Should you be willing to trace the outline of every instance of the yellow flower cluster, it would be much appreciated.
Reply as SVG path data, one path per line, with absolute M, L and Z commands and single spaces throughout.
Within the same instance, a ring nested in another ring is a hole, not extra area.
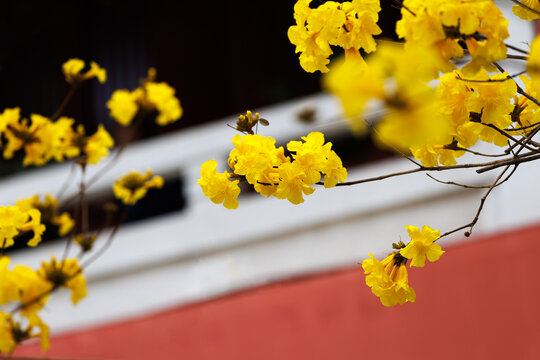
M 378 297 L 383 305 L 388 307 L 398 304 L 403 305 L 406 301 L 415 302 L 416 298 L 416 294 L 408 282 L 408 275 L 406 267 L 408 260 L 412 260 L 410 266 L 421 267 L 425 266 L 425 258 L 432 262 L 439 259 L 444 252 L 439 245 L 434 243 L 440 236 L 440 230 L 434 230 L 428 226 L 424 225 L 421 232 L 419 228 L 410 225 L 405 226 L 412 240 L 406 245 L 401 242 L 398 244 L 393 244 L 393 247 L 400 250 L 391 253 L 384 260 L 379 261 L 370 253 L 370 258 L 363 261 L 362 266 L 366 275 L 366 284 L 372 289 L 372 293 Z
M 163 126 L 176 121 L 182 116 L 183 110 L 178 99 L 175 96 L 175 89 L 164 82 L 154 82 L 155 73 L 155 69 L 150 69 L 148 79 L 144 81 L 143 85 L 130 92 L 131 91 L 125 89 L 117 90 L 113 93 L 107 105 L 110 111 L 110 116 L 115 119 L 118 123 L 124 126 L 130 125 L 136 115 L 140 110 L 149 111 L 157 111 L 158 115 L 156 119 L 157 124 Z
M 15 304 L 20 311 L 21 321 L 16 321 L 12 315 L 0 311 L 0 352 L 11 353 L 17 344 L 29 338 L 39 337 L 44 351 L 49 347 L 49 327 L 43 323 L 37 313 L 44 307 L 52 290 L 58 287 L 66 287 L 72 291 L 71 299 L 74 305 L 86 296 L 86 281 L 82 273 L 82 269 L 76 259 L 67 259 L 59 262 L 53 257 L 50 263 L 43 262 L 42 267 L 36 271 L 27 266 L 17 265 L 12 270 L 8 269 L 10 259 L 4 255 L 0 260 L 0 305 Z M 25 318 L 26 325 L 22 325 Z
M 315 8 L 310 7 L 311 0 L 298 0 L 294 7 L 294 14 L 296 25 L 289 27 L 288 34 L 290 42 L 296 46 L 296 52 L 300 54 L 300 64 L 306 72 L 327 72 L 328 57 L 333 53 L 331 46 L 338 46 L 343 48 L 346 54 L 361 59 L 359 51 L 361 49 L 367 53 L 374 51 L 376 46 L 373 36 L 381 33 L 381 29 L 377 26 L 378 13 L 381 9 L 378 0 L 355 0 L 343 2 L 327 1 Z
M 340 157 L 331 149 L 332 143 L 325 143 L 323 133 L 314 132 L 302 138 L 303 142 L 299 141 L 292 141 L 288 143 L 287 148 L 292 157 L 285 156 L 283 147 L 276 148 L 275 139 L 255 134 L 237 135 L 231 140 L 235 148 L 229 153 L 228 164 L 232 172 L 217 173 L 217 163 L 214 159 L 204 163 L 201 168 L 201 177 L 198 181 L 205 195 L 215 203 L 219 204 L 223 202 L 225 207 L 233 209 L 238 206 L 237 198 L 240 192 L 238 185 L 240 179 L 245 179 L 260 194 L 266 196 L 273 196 L 280 199 L 287 199 L 295 205 L 304 202 L 303 195 L 311 195 L 315 190 L 311 185 L 318 183 L 324 173 L 324 186 L 328 188 L 346 180 L 347 172 L 343 166 Z
M 17 206 L 8 206 L 6 207 L 0 206 L 0 248 L 4 249 L 13 245 L 15 237 L 23 232 L 32 231 L 34 236 L 26 243 L 30 246 L 35 246 L 41 242 L 41 236 L 45 230 L 45 226 L 41 222 L 41 214 L 39 210 L 32 208 L 25 210 L 22 209 Z
M 133 205 L 139 200 L 144 197 L 150 188 L 161 188 L 165 182 L 161 176 L 152 176 L 153 174 L 151 170 L 149 170 L 144 174 L 133 171 L 119 179 L 117 179 L 113 185 L 113 191 L 115 196 L 119 199 L 121 199 L 124 204 Z
M 25 155 L 23 165 L 30 165 L 41 166 L 51 160 L 62 161 L 66 158 L 72 158 L 82 155 L 89 164 L 97 164 L 100 159 L 108 154 L 109 150 L 114 144 L 113 140 L 107 131 L 100 125 L 97 132 L 93 136 L 86 137 L 83 125 L 78 125 L 76 132 L 73 128 L 74 119 L 62 117 L 55 121 L 38 114 L 31 114 L 30 121 L 26 118 L 20 119 L 20 108 L 7 108 L 0 115 L 0 137 L 6 138 L 6 144 L 0 143 L 3 150 L 3 157 L 10 160 L 18 150 L 24 149 Z
M 49 194 L 46 194 L 45 200 L 41 202 L 39 195 L 35 195 L 31 197 L 19 200 L 16 202 L 16 206 L 23 211 L 28 211 L 31 209 L 38 209 L 42 216 L 41 221 L 46 224 L 51 224 L 58 227 L 58 236 L 66 236 L 74 227 L 74 221 L 68 212 L 58 213 L 58 202 L 56 198 Z
M 437 68 L 445 72 L 450 71 L 456 67 L 450 60 L 464 57 L 464 47 L 471 56 L 470 62 L 463 67 L 462 71 L 467 75 L 473 75 L 483 68 L 489 71 L 496 71 L 490 63 L 506 58 L 506 48 L 504 41 L 508 36 L 508 22 L 493 1 L 487 0 L 464 1 L 460 0 L 433 0 L 429 1 L 415 0 L 403 0 L 401 10 L 402 18 L 396 25 L 397 35 L 406 40 L 406 46 L 416 47 L 420 46 L 433 48 L 437 53 Z
M 96 63 L 92 61 L 90 64 L 90 68 L 86 73 L 81 73 L 81 72 L 85 66 L 85 62 L 82 60 L 76 58 L 72 58 L 63 64 L 62 69 L 65 76 L 67 82 L 73 85 L 75 85 L 85 80 L 93 78 L 97 78 L 100 83 L 105 83 L 107 77 L 106 70 L 102 68 Z

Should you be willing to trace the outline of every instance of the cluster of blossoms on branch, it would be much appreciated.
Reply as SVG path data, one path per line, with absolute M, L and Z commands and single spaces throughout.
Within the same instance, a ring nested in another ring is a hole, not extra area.
M 63 64 L 62 68 L 66 81 L 72 88 L 56 113 L 49 117 L 33 113 L 27 118 L 21 118 L 21 109 L 17 107 L 4 109 L 0 116 L 0 148 L 5 159 L 11 159 L 18 150 L 24 150 L 23 165 L 41 166 L 54 159 L 59 162 L 71 159 L 81 168 L 80 190 L 74 196 L 61 200 L 50 194 L 46 194 L 43 200 L 38 194 L 17 201 L 15 205 L 0 206 L 0 353 L 12 353 L 18 344 L 28 339 L 39 338 L 43 351 L 49 347 L 49 326 L 41 319 L 40 312 L 45 306 L 51 294 L 59 288 L 71 289 L 71 301 L 76 304 L 86 296 L 86 281 L 83 270 L 93 262 L 106 250 L 125 216 L 127 209 L 109 233 L 108 241 L 98 251 L 92 252 L 97 239 L 104 229 L 90 231 L 88 224 L 89 214 L 86 191 L 114 162 L 125 147 L 121 146 L 114 156 L 93 179 L 85 179 L 86 166 L 97 164 L 108 155 L 114 144 L 113 139 L 101 123 L 94 134 L 86 136 L 86 129 L 72 118 L 61 116 L 64 109 L 74 92 L 88 80 L 95 78 L 101 83 L 106 82 L 107 72 L 94 62 L 90 62 L 90 68 L 84 72 L 85 61 L 73 58 Z M 131 93 L 126 90 L 116 90 L 107 104 L 114 119 L 124 126 L 129 126 L 135 115 L 139 112 L 141 119 L 157 111 L 156 121 L 160 126 L 178 120 L 182 114 L 182 108 L 173 88 L 163 82 L 155 82 L 156 71 L 150 68 L 147 78 L 141 81 L 143 85 Z M 60 260 L 53 256 L 36 270 L 24 265 L 10 266 L 11 258 L 4 252 L 17 243 L 35 247 L 41 242 L 46 230 L 54 236 L 66 238 L 66 247 Z M 115 197 L 125 205 L 132 206 L 146 195 L 149 189 L 163 187 L 164 179 L 148 170 L 144 174 L 132 171 L 116 181 L 112 189 Z M 70 242 L 78 245 L 79 253 L 76 257 L 69 257 Z M 75 218 L 65 209 L 77 199 Z M 109 205 L 106 209 L 107 217 L 118 210 L 116 205 Z M 68 182 L 73 180 L 71 174 Z M 9 306 L 11 311 L 4 310 Z
M 294 8 L 296 24 L 289 28 L 289 39 L 300 54 L 300 64 L 305 71 L 328 73 L 323 79 L 324 87 L 340 100 L 346 117 L 355 131 L 365 133 L 368 129 L 380 145 L 390 148 L 405 156 L 412 155 L 417 161 L 409 159 L 419 167 L 403 173 L 458 168 L 478 168 L 478 173 L 504 167 L 492 184 L 478 187 L 487 189 L 474 218 L 470 223 L 447 232 L 444 236 L 466 228 L 465 236 L 469 236 L 478 218 L 486 199 L 493 189 L 508 180 L 520 163 L 540 158 L 540 144 L 532 139 L 540 130 L 539 108 L 540 56 L 540 36 L 533 40 L 525 50 L 504 42 L 509 38 L 507 19 L 492 0 L 396 0 L 394 5 L 401 8 L 401 18 L 396 25 L 396 34 L 404 42 L 396 43 L 373 39 L 382 31 L 375 25 L 380 9 L 379 0 L 323 1 L 298 0 Z M 432 261 L 440 257 L 442 250 L 432 242 L 439 238 L 440 232 L 424 226 L 423 230 L 406 226 L 412 242 L 393 246 L 396 250 L 380 263 L 372 256 L 363 263 L 367 284 L 386 307 L 415 300 L 415 293 L 409 285 L 405 265 L 411 259 L 411 266 L 423 266 L 425 257 Z M 540 19 L 540 2 L 531 0 L 513 1 L 513 14 L 526 21 Z M 494 162 L 459 165 L 456 160 L 466 152 L 479 156 L 501 157 Z M 525 70 L 518 74 L 510 74 L 497 62 L 508 58 L 523 61 Z M 479 140 L 505 149 L 502 153 L 484 154 L 470 150 Z M 365 114 L 375 107 L 386 111 L 375 123 L 364 121 Z M 340 48 L 345 55 L 328 66 L 332 47 Z M 400 174 L 353 182 L 373 181 Z M 470 186 L 446 181 L 449 185 Z M 370 54 L 365 61 L 361 54 Z M 508 54 L 509 49 L 519 54 Z
M 202 164 L 201 171 L 201 177 L 198 181 L 205 195 L 217 204 L 222 204 L 229 209 L 234 209 L 238 207 L 237 197 L 241 193 L 238 184 L 241 180 L 251 184 L 257 193 L 267 197 L 273 196 L 279 199 L 286 199 L 296 205 L 304 202 L 303 195 L 310 195 L 316 190 L 312 185 L 319 182 L 324 174 L 324 186 L 327 188 L 336 186 L 337 182 L 344 182 L 347 176 L 347 172 L 337 154 L 331 149 L 332 143 L 325 143 L 324 136 L 321 132 L 312 132 L 298 141 L 290 141 L 286 147 L 291 155 L 286 157 L 284 148 L 275 146 L 276 139 L 256 134 L 248 133 L 231 138 L 234 148 L 229 155 L 228 162 L 231 172 L 218 173 L 216 160 L 210 160 Z M 243 125 L 247 119 L 252 124 L 249 130 L 259 121 L 259 113 L 254 116 L 248 110 L 246 115 L 240 115 L 237 125 L 237 130 L 245 131 Z
M 424 225 L 421 230 L 417 227 L 409 225 L 405 227 L 412 241 L 407 244 L 400 242 L 391 246 L 398 251 L 391 252 L 384 260 L 379 261 L 370 253 L 370 258 L 363 261 L 362 266 L 366 274 L 366 284 L 371 288 L 373 293 L 380 298 L 381 303 L 385 306 L 393 306 L 397 304 L 403 305 L 406 301 L 415 302 L 416 298 L 416 294 L 408 282 L 408 275 L 406 267 L 408 261 L 411 260 L 410 267 L 424 267 L 426 258 L 431 262 L 438 260 L 444 252 L 438 244 L 434 243 L 440 236 L 440 230 L 434 230 L 428 226 Z

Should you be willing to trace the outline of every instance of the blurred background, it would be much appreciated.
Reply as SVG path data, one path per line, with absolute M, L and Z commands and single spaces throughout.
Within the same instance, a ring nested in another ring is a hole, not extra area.
M 473 237 L 466 239 L 459 233 L 442 244 L 448 252 L 436 263 L 410 273 L 410 282 L 417 294 L 417 303 L 385 309 L 365 284 L 360 262 L 371 252 L 380 258 L 390 251 L 391 243 L 407 238 L 403 225 L 428 225 L 446 231 L 471 221 L 483 191 L 438 184 L 421 174 L 347 188 L 319 189 L 300 206 L 243 192 L 238 210 L 231 211 L 211 203 L 197 186 L 201 163 L 214 157 L 224 169 L 235 131 L 227 126 L 248 109 L 260 112 L 271 124 L 258 132 L 275 138 L 281 146 L 312 131 L 323 131 L 348 168 L 350 181 L 410 169 L 410 162 L 374 146 L 369 136 L 354 137 L 341 119 L 341 110 L 335 99 L 321 92 L 320 75 L 303 72 L 286 32 L 293 23 L 293 1 L 270 2 L 238 1 L 216 3 L 133 0 L 58 1 L 50 2 L 3 0 L 0 5 L 0 108 L 20 106 L 23 116 L 53 114 L 69 90 L 60 67 L 70 57 L 96 62 L 108 71 L 107 83 L 88 82 L 77 92 L 64 113 L 92 131 L 102 122 L 120 145 L 131 137 L 130 131 L 114 123 L 104 105 L 116 88 L 135 89 L 150 67 L 157 68 L 158 79 L 173 86 L 185 112 L 179 122 L 162 128 L 147 120 L 114 168 L 89 189 L 92 230 L 104 227 L 103 203 L 114 201 L 111 186 L 114 179 L 131 170 L 151 169 L 166 178 L 164 189 L 152 191 L 132 209 L 108 252 L 87 270 L 89 296 L 73 308 L 66 292 L 54 295 L 42 316 L 52 329 L 51 350 L 45 355 L 63 358 L 136 359 L 350 359 L 372 354 L 383 358 L 443 358 L 537 359 L 540 355 L 540 329 L 535 320 L 540 314 L 533 302 L 540 293 L 534 282 L 534 249 L 540 233 L 534 165 L 519 173 L 487 202 Z M 70 164 L 51 164 L 41 168 L 23 168 L 21 157 L 0 163 L 0 201 L 3 206 L 36 193 L 76 193 L 78 180 L 64 183 L 71 173 Z M 9 253 L 15 263 L 37 265 L 64 250 L 64 241 L 51 236 L 36 249 L 17 248 Z M 510 14 L 510 1 L 498 2 L 508 15 L 515 45 L 533 38 L 535 29 Z M 381 17 L 382 38 L 395 38 L 393 27 L 400 14 L 392 2 L 384 2 Z M 481 177 L 470 171 L 459 171 L 444 180 L 483 184 L 495 178 L 491 172 Z M 42 356 L 37 343 L 20 346 L 15 356 Z M 89 168 L 89 177 L 104 165 Z M 376 121 L 377 111 L 367 117 Z

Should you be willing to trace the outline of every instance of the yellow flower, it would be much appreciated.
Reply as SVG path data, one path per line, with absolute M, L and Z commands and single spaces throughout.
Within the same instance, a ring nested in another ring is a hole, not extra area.
M 163 126 L 176 121 L 184 114 L 179 100 L 175 95 L 175 89 L 164 82 L 157 83 L 152 80 L 155 78 L 155 69 L 151 68 L 148 72 L 148 77 L 143 86 L 137 88 L 131 92 L 125 89 L 117 90 L 112 94 L 111 99 L 106 103 L 110 111 L 110 116 L 123 126 L 128 126 L 141 108 L 150 111 L 157 110 L 158 114 L 156 121 L 157 124 Z
M 372 289 L 372 293 L 378 297 L 383 305 L 388 307 L 398 304 L 403 305 L 406 301 L 415 302 L 416 296 L 415 291 L 408 285 L 408 274 L 406 268 L 407 259 L 400 255 L 399 252 L 393 252 L 380 263 L 370 252 L 370 258 L 363 261 L 362 264 L 366 277 L 366 284 Z
M 310 8 L 311 0 L 298 0 L 294 7 L 294 16 L 297 23 L 288 29 L 288 37 L 291 43 L 296 46 L 296 53 L 301 53 L 299 58 L 301 67 L 308 72 L 320 71 L 324 73 L 329 71 L 326 65 L 330 62 L 328 58 L 333 52 L 330 45 L 343 47 L 346 51 L 351 50 L 358 53 L 361 48 L 368 53 L 374 51 L 376 46 L 373 36 L 381 33 L 381 29 L 377 26 L 378 14 L 380 7 L 377 2 L 370 0 L 356 0 L 352 2 L 339 3 L 334 1 L 327 1 L 316 8 Z
M 130 125 L 134 117 L 138 111 L 137 98 L 137 94 L 124 89 L 120 90 L 117 90 L 112 94 L 111 99 L 107 102 L 107 106 L 110 111 L 110 116 L 116 120 L 119 123 L 124 126 Z
M 55 226 L 59 227 L 58 232 L 59 236 L 64 236 L 71 231 L 74 225 L 74 221 L 69 214 L 70 213 L 65 212 L 61 214 L 58 213 L 58 202 L 56 198 L 49 194 L 46 194 L 44 201 L 41 201 L 39 196 L 37 195 L 27 198 L 18 200 L 16 204 L 21 210 L 26 211 L 33 209 L 39 210 L 42 216 L 42 222 L 55 225 Z
M 203 192 L 210 200 L 216 204 L 222 204 L 229 209 L 235 209 L 239 206 L 237 198 L 240 193 L 240 189 L 238 185 L 239 180 L 229 181 L 230 174 L 226 171 L 223 173 L 216 172 L 217 164 L 216 160 L 209 160 L 201 165 L 201 177 L 197 182 L 201 187 Z
M 28 241 L 28 246 L 36 246 L 41 240 L 41 235 L 45 230 L 45 226 L 40 222 L 41 216 L 39 211 L 35 209 L 30 209 L 26 211 L 22 211 L 18 206 L 8 206 L 6 207 L 0 207 L 0 248 L 6 248 L 13 245 L 15 236 L 24 231 L 33 231 L 34 236 Z
M 13 124 L 18 123 L 20 116 L 20 108 L 16 107 L 18 108 L 6 108 L 0 115 L 0 135 L 5 132 L 8 127 Z
M 4 158 L 8 159 L 12 158 L 15 152 L 24 147 L 26 155 L 23 160 L 23 166 L 32 165 L 41 166 L 53 158 L 58 161 L 62 161 L 64 157 L 69 157 L 70 153 L 68 144 L 71 140 L 73 133 L 71 126 L 74 120 L 63 117 L 54 122 L 45 117 L 38 114 L 31 114 L 30 118 L 30 122 L 26 119 L 19 120 L 19 108 L 13 109 L 6 109 L 0 117 L 0 128 L 4 129 L 5 138 L 8 140 L 3 153 Z
M 91 164 L 96 164 L 104 157 L 108 155 L 109 151 L 114 146 L 114 141 L 110 135 L 105 129 L 102 124 L 99 125 L 96 133 L 90 136 L 86 136 L 86 132 L 83 125 L 79 124 L 77 128 L 77 132 L 75 133 L 70 141 L 68 148 L 70 157 L 80 156 L 82 154 L 84 155 L 77 160 Z
M 513 5 L 512 10 L 514 14 L 524 20 L 530 21 L 531 20 L 539 19 L 540 15 L 529 10 L 522 6 L 518 5 Z M 537 0 L 522 0 L 519 2 L 528 7 L 537 11 L 540 11 L 540 2 Z
M 0 305 L 6 305 L 8 302 L 17 300 L 19 295 L 17 284 L 14 279 L 11 273 L 8 269 L 8 266 L 11 259 L 7 256 L 2 256 L 0 259 Z
M 106 70 L 102 68 L 96 63 L 92 61 L 90 64 L 90 68 L 83 76 L 84 79 L 89 79 L 95 77 L 96 77 L 98 81 L 102 84 L 106 82 L 107 77 L 106 72 Z
M 74 242 L 78 244 L 83 252 L 87 252 L 91 250 L 96 240 L 97 236 L 97 234 L 77 234 L 73 239 Z
M 275 148 L 275 139 L 256 134 L 252 135 L 237 135 L 231 139 L 235 148 L 229 153 L 228 164 L 235 174 L 245 176 L 248 183 L 255 185 L 260 182 L 267 183 L 271 183 L 264 176 L 276 168 L 282 163 L 289 160 L 284 157 L 284 148 Z
M 90 164 L 97 164 L 100 159 L 108 155 L 109 151 L 114 145 L 114 141 L 110 135 L 100 123 L 97 132 L 87 138 L 86 143 L 84 147 L 84 152 L 87 157 L 87 162 Z
M 85 63 L 82 59 L 72 58 L 67 61 L 62 65 L 62 69 L 68 83 L 72 83 L 76 82 L 79 78 L 80 77 L 80 73 L 84 67 Z
M 438 260 L 444 252 L 438 244 L 434 243 L 440 236 L 440 230 L 433 230 L 431 227 L 424 225 L 421 232 L 418 227 L 407 225 L 406 228 L 411 240 L 405 247 L 400 250 L 400 254 L 404 257 L 411 260 L 410 266 L 423 267 L 425 264 L 426 257 L 431 262 Z
M 15 348 L 17 344 L 14 338 L 13 334 L 13 330 L 12 326 L 13 322 L 11 315 L 0 310 L 0 353 L 11 353 Z
M 437 68 L 445 73 L 456 68 L 451 59 L 463 58 L 464 54 L 460 44 L 465 41 L 466 47 L 471 57 L 471 61 L 463 67 L 462 71 L 470 77 L 483 68 L 489 71 L 495 70 L 491 63 L 506 58 L 506 47 L 503 42 L 509 35 L 507 30 L 509 21 L 502 17 L 502 13 L 492 1 L 481 0 L 475 1 L 443 0 L 420 1 L 416 0 L 403 0 L 402 19 L 395 25 L 398 36 L 406 40 L 406 47 L 419 45 L 436 50 L 438 54 Z
M 279 171 L 280 182 L 274 194 L 274 196 L 280 199 L 286 199 L 296 205 L 304 202 L 303 195 L 311 195 L 315 190 L 314 188 L 306 184 L 306 175 L 303 168 L 295 162 L 290 163 L 282 163 L 279 167 L 278 171 Z
M 526 68 L 527 71 L 532 80 L 536 82 L 540 82 L 540 36 L 537 36 L 532 42 L 530 48 L 529 56 Z
M 179 101 L 175 96 L 175 89 L 163 82 L 160 83 L 150 82 L 145 83 L 146 96 L 146 100 L 152 104 L 157 109 L 159 113 L 156 119 L 157 124 L 163 126 L 176 121 L 183 115 L 183 111 Z
M 146 174 L 143 174 L 133 171 L 119 179 L 117 179 L 113 185 L 113 190 L 114 194 L 117 198 L 121 199 L 124 204 L 133 205 L 140 199 L 144 197 L 150 188 L 161 188 L 165 182 L 161 176 L 156 176 L 152 177 L 153 174 L 151 170 L 147 170 Z
M 43 351 L 46 351 L 50 347 L 49 338 L 49 327 L 35 314 L 27 315 L 28 324 L 24 329 L 19 322 L 14 321 L 11 314 L 7 314 L 0 310 L 0 353 L 10 353 L 14 351 L 17 344 L 31 338 L 39 337 Z M 33 330 L 39 329 L 38 334 Z
M 90 69 L 85 73 L 81 75 L 81 72 L 85 66 L 85 63 L 82 59 L 72 58 L 67 61 L 62 65 L 62 69 L 65 76 L 67 82 L 71 84 L 77 84 L 81 81 L 96 77 L 100 83 L 104 83 L 106 80 L 106 70 L 102 68 L 96 63 L 92 61 L 90 65 Z
M 71 299 L 74 305 L 76 304 L 87 295 L 86 286 L 86 280 L 82 273 L 82 268 L 78 263 L 78 259 L 66 259 L 58 263 L 53 255 L 50 263 L 43 262 L 41 267 L 37 272 L 40 278 L 49 282 L 54 287 L 65 287 L 71 290 Z
M 492 124 L 503 130 L 511 124 L 510 114 L 513 110 L 514 106 L 511 102 L 517 91 L 517 87 L 514 81 L 510 79 L 506 81 L 500 81 L 508 78 L 508 73 L 505 73 L 489 76 L 485 74 L 475 77 L 480 80 L 496 80 L 493 82 L 482 82 L 474 84 L 474 91 L 467 99 L 467 106 L 470 112 L 475 112 L 481 114 L 481 119 L 483 123 Z
M 20 313 L 24 316 L 30 316 L 43 308 L 47 301 L 49 293 L 52 287 L 51 284 L 38 275 L 40 274 L 27 266 L 17 265 L 10 273 L 13 283 L 16 284 L 17 290 L 17 300 L 24 306 Z
M 329 142 L 325 144 L 323 134 L 319 132 L 313 132 L 302 138 L 303 142 L 297 141 L 292 141 L 287 144 L 287 149 L 292 152 L 296 153 L 292 155 L 295 165 L 303 169 L 305 175 L 304 184 L 309 185 L 314 184 L 320 181 L 321 173 L 326 174 L 324 184 L 326 188 L 335 186 L 338 181 L 342 182 L 346 180 L 347 172 L 345 168 L 343 168 L 341 160 L 337 154 L 331 148 L 333 144 Z

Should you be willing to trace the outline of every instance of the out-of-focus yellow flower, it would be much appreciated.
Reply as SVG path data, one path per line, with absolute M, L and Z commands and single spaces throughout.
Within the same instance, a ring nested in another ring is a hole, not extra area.
M 50 332 L 48 327 L 37 314 L 33 314 L 28 317 L 28 326 L 31 339 L 32 338 L 39 338 L 42 350 L 43 351 L 48 350 L 50 346 L 49 335 Z M 39 333 L 33 333 L 35 328 L 39 329 Z
M 97 131 L 87 139 L 87 142 L 84 151 L 87 156 L 87 162 L 91 164 L 97 164 L 100 159 L 108 155 L 109 151 L 114 145 L 114 141 L 110 135 L 105 129 L 103 125 L 100 124 Z
M 154 82 L 155 74 L 155 69 L 151 68 L 148 72 L 148 77 L 142 86 L 137 88 L 131 92 L 125 89 L 117 90 L 112 94 L 111 99 L 106 103 L 110 111 L 110 116 L 123 126 L 129 126 L 141 108 L 150 111 L 156 110 L 158 114 L 156 121 L 157 124 L 163 126 L 176 121 L 184 114 L 179 100 L 175 95 L 175 89 L 164 82 Z
M 364 121 L 361 117 L 367 102 L 372 98 L 384 98 L 384 78 L 377 68 L 368 68 L 364 61 L 356 58 L 350 59 L 342 58 L 332 65 L 332 71 L 323 77 L 323 84 L 326 90 L 338 97 L 342 105 L 345 115 L 351 123 L 353 131 L 359 133 L 365 130 L 366 126 Z M 365 85 L 370 83 L 370 87 Z
M 534 82 L 540 82 L 540 36 L 537 36 L 532 42 L 530 48 L 529 57 L 527 63 L 526 69 L 529 75 Z
M 137 98 L 137 94 L 124 89 L 120 89 L 115 91 L 112 95 L 110 100 L 106 103 L 110 111 L 110 116 L 116 120 L 119 123 L 124 126 L 130 125 L 134 117 L 138 111 Z
M 32 231 L 34 235 L 27 243 L 30 246 L 36 246 L 41 240 L 41 236 L 45 230 L 45 226 L 41 222 L 41 213 L 36 209 L 30 209 L 26 211 L 22 211 L 18 206 L 8 206 L 6 207 L 0 207 L 0 248 L 6 248 L 14 244 L 14 237 L 25 231 Z
M 13 322 L 11 314 L 4 313 L 3 311 L 0 311 L 0 353 L 11 353 L 15 348 L 17 344 L 14 338 L 13 333 Z
M 97 63 L 92 61 L 90 64 L 90 68 L 83 76 L 84 79 L 89 79 L 95 77 L 96 77 L 98 81 L 102 84 L 106 82 L 107 77 L 106 70 L 100 67 Z
M 514 14 L 524 20 L 530 21 L 531 20 L 540 19 L 540 15 L 536 13 L 531 11 L 524 7 L 519 5 L 513 5 L 512 10 Z M 521 0 L 520 3 L 536 11 L 540 11 L 540 2 L 536 0 Z
M 90 68 L 87 72 L 83 74 L 81 72 L 85 66 L 85 62 L 82 59 L 72 58 L 67 61 L 62 65 L 62 69 L 65 76 L 67 82 L 73 85 L 77 84 L 81 81 L 96 77 L 100 83 L 106 82 L 106 70 L 102 68 L 96 63 L 92 61 L 90 64 Z
M 0 305 L 6 305 L 8 302 L 17 300 L 19 295 L 17 285 L 14 281 L 13 277 L 8 269 L 8 266 L 11 259 L 7 256 L 2 256 L 0 259 Z
M 400 255 L 399 252 L 393 252 L 380 263 L 370 252 L 370 257 L 362 262 L 362 266 L 366 275 L 366 284 L 372 289 L 372 293 L 378 297 L 383 305 L 388 307 L 398 304 L 403 305 L 406 301 L 415 302 L 416 295 L 413 289 L 408 283 L 408 274 L 406 268 L 407 259 Z
M 176 121 L 182 116 L 183 111 L 178 100 L 175 96 L 175 89 L 163 82 L 158 83 L 152 82 L 148 82 L 145 84 L 146 94 L 146 100 L 151 103 L 152 103 L 159 113 L 156 119 L 157 124 L 163 126 Z
M 90 164 L 96 164 L 104 157 L 108 155 L 110 150 L 114 145 L 114 140 L 103 126 L 102 124 L 99 125 L 97 130 L 92 136 L 86 136 L 84 125 L 80 124 L 77 127 L 77 131 L 73 136 L 70 142 L 69 149 L 70 158 L 82 155 L 85 157 L 78 160 Z
M 49 328 L 36 314 L 32 314 L 27 317 L 28 324 L 24 328 L 21 323 L 14 321 L 13 316 L 0 311 L 0 353 L 11 353 L 19 343 L 31 338 L 39 337 L 42 348 L 42 351 L 46 351 L 50 346 L 49 337 Z M 38 333 L 35 332 L 36 329 L 40 329 Z
M 80 73 L 84 67 L 86 63 L 82 60 L 77 58 L 72 58 L 67 61 L 62 65 L 62 69 L 68 83 L 72 83 L 76 82 L 79 78 L 80 77 Z
M 433 242 L 440 237 L 440 230 L 435 230 L 426 225 L 423 226 L 421 232 L 418 227 L 407 225 L 405 227 L 411 239 L 411 240 L 404 248 L 400 249 L 400 254 L 404 257 L 411 260 L 410 266 L 423 267 L 425 264 L 426 257 L 431 262 L 438 260 L 445 251 L 442 251 L 441 246 Z
M 152 177 L 153 174 L 151 170 L 147 170 L 146 174 L 143 174 L 133 171 L 119 179 L 117 179 L 113 185 L 113 190 L 114 194 L 117 198 L 121 199 L 124 204 L 133 205 L 140 199 L 144 197 L 150 188 L 161 188 L 164 183 L 163 177 L 157 175 Z
M 6 108 L 0 115 L 0 135 L 6 131 L 6 130 L 9 126 L 18 122 L 20 118 L 20 108 L 16 107 L 17 108 Z
M 91 250 L 96 240 L 97 236 L 97 234 L 77 234 L 73 239 L 74 242 L 78 244 L 83 252 L 87 252 Z
M 18 200 L 16 204 L 22 211 L 27 211 L 33 208 L 39 210 L 42 216 L 42 223 L 49 223 L 59 227 L 58 232 L 59 236 L 64 236 L 71 231 L 74 225 L 74 221 L 68 213 L 64 212 L 60 214 L 58 212 L 58 202 L 56 198 L 49 194 L 46 194 L 44 201 L 41 201 L 39 196 L 37 195 L 27 198 Z
M 201 187 L 203 192 L 210 200 L 216 204 L 222 204 L 228 209 L 236 209 L 238 206 L 237 198 L 240 193 L 240 189 L 238 185 L 239 180 L 229 181 L 230 174 L 226 171 L 223 173 L 218 173 L 216 169 L 218 164 L 216 160 L 209 160 L 201 165 L 201 177 L 197 182 Z
M 28 119 L 20 120 L 19 115 L 20 113 L 18 108 L 6 109 L 0 116 L 0 133 L 3 132 L 7 142 L 4 148 L 3 154 L 4 158 L 9 159 L 13 157 L 14 153 L 20 149 L 24 149 L 26 155 L 23 160 L 23 166 L 32 165 L 39 166 L 43 165 L 53 158 L 58 161 L 62 161 L 66 157 L 71 157 L 69 144 L 73 135 L 71 127 L 73 119 L 62 117 L 54 122 L 45 117 L 38 114 L 31 114 L 29 123 Z
M 82 273 L 82 268 L 79 264 L 77 259 L 66 259 L 58 263 L 53 255 L 50 263 L 43 262 L 41 267 L 37 272 L 40 278 L 49 282 L 54 287 L 65 287 L 71 290 L 71 300 L 74 305 L 86 296 L 87 292 L 86 287 L 86 280 Z
M 17 265 L 10 273 L 11 280 L 15 284 L 17 293 L 17 299 L 10 299 L 13 301 L 19 301 L 23 306 L 21 314 L 28 317 L 42 309 L 47 302 L 49 293 L 52 288 L 51 284 L 38 275 L 38 273 L 29 267 L 21 265 Z

